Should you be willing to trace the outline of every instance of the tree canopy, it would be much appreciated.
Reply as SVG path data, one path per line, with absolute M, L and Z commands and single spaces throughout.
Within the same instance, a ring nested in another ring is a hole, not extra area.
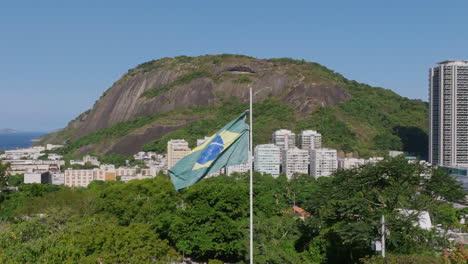
M 0 263 L 166 263 L 187 258 L 201 262 L 248 263 L 248 195 L 249 187 L 247 173 L 209 178 L 176 193 L 167 175 L 160 175 L 153 179 L 135 180 L 128 182 L 93 182 L 86 188 L 72 189 L 58 186 L 33 184 L 21 185 L 17 192 L 3 192 L 0 201 Z M 446 171 L 433 169 L 425 165 L 399 157 L 349 170 L 338 170 L 330 177 L 313 178 L 307 175 L 297 175 L 290 181 L 283 175 L 275 179 L 266 174 L 254 173 L 254 205 L 255 263 L 382 263 L 370 246 L 371 241 L 379 237 L 379 218 L 385 214 L 388 224 L 389 234 L 387 242 L 390 259 L 417 260 L 409 263 L 442 263 L 441 249 L 448 247 L 446 240 L 432 230 L 424 230 L 413 224 L 418 220 L 417 212 L 426 211 L 430 213 L 434 224 L 441 224 L 445 227 L 459 227 L 458 212 L 449 202 L 463 199 L 464 193 L 459 185 Z M 311 214 L 303 220 L 295 216 L 292 205 L 301 206 Z M 412 210 L 410 214 L 402 214 L 400 209 Z M 435 262 L 423 262 L 429 258 Z

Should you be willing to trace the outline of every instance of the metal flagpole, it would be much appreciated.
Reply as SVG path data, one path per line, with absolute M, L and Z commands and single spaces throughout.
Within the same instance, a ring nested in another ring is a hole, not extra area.
M 250 117 L 250 131 L 249 135 L 250 137 L 249 152 L 250 174 L 250 189 L 249 193 L 250 199 L 250 264 L 253 264 L 253 136 L 252 138 L 253 130 L 253 122 L 252 99 L 253 101 L 252 94 L 252 88 L 250 85 L 250 109 L 249 113 Z

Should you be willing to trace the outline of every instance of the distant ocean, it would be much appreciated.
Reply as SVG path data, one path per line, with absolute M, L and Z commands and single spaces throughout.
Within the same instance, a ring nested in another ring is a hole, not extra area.
M 31 140 L 36 139 L 37 139 L 43 135 L 47 134 L 43 132 L 18 132 L 16 133 L 0 133 L 0 150 L 8 150 L 28 147 L 35 143 Z

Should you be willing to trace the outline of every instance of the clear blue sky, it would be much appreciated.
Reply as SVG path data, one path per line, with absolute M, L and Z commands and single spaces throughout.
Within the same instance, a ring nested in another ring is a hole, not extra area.
M 90 108 L 98 97 L 129 69 L 145 61 L 168 56 L 228 53 L 240 53 L 260 58 L 289 57 L 318 62 L 352 79 L 372 85 L 391 89 L 404 96 L 427 100 L 428 68 L 439 61 L 447 59 L 468 59 L 468 1 L 403 1 L 399 0 L 387 1 L 370 0 L 362 1 L 242 1 L 192 1 L 105 1 L 101 0 L 57 1 L 42 0 L 26 1 L 3 1 L 0 10 L 0 128 L 10 127 L 25 130 L 47 131 L 63 127 L 80 113 Z

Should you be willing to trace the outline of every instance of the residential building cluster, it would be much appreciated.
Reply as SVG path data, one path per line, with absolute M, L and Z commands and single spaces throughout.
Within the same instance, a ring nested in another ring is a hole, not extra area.
M 160 172 L 167 172 L 167 160 L 165 156 L 154 152 L 140 152 L 134 155 L 135 160 L 141 160 L 145 165 L 141 167 L 137 166 L 131 167 L 126 166 L 117 168 L 113 165 L 101 164 L 98 158 L 90 155 L 85 156 L 79 160 L 70 160 L 69 164 L 74 167 L 65 169 L 66 163 L 62 156 L 50 152 L 63 146 L 57 145 L 48 145 L 44 146 L 37 146 L 28 148 L 13 150 L 6 150 L 0 157 L 3 162 L 10 164 L 9 174 L 24 174 L 24 183 L 52 184 L 69 186 L 70 187 L 85 187 L 91 182 L 95 180 L 109 181 L 114 180 L 120 180 L 126 182 L 135 179 L 141 179 L 154 177 Z M 82 166 L 89 165 L 96 167 L 91 169 L 76 169 L 74 165 L 78 165 Z
M 93 181 L 112 181 L 116 180 L 120 178 L 121 181 L 127 182 L 134 179 L 139 179 L 152 178 L 156 176 L 159 171 L 154 168 L 121 167 L 117 168 L 113 165 L 102 165 L 98 168 L 90 169 L 69 169 L 65 170 L 64 177 L 64 185 L 71 187 L 85 187 Z
M 376 158 L 366 159 L 348 158 L 338 159 L 337 150 L 322 147 L 322 138 L 321 134 L 313 130 L 304 130 L 298 136 L 292 131 L 285 129 L 276 130 L 272 135 L 272 144 L 258 144 L 254 149 L 254 170 L 264 173 L 270 174 L 274 177 L 278 177 L 282 172 L 286 175 L 288 179 L 292 179 L 295 174 L 308 174 L 314 177 L 329 176 L 339 168 L 351 168 L 377 161 L 383 158 Z M 186 155 L 191 152 L 188 142 L 182 139 L 174 139 L 169 141 L 167 146 L 168 168 L 173 166 Z M 209 176 L 214 176 L 223 173 L 229 175 L 235 172 L 246 172 L 250 170 L 250 165 L 248 163 L 224 168 L 220 171 Z M 197 140 L 197 146 L 203 144 L 209 137 Z
M 154 152 L 138 152 L 133 156 L 135 160 L 141 161 L 146 165 L 142 167 L 137 166 L 133 167 L 126 166 L 117 168 L 113 165 L 102 164 L 97 157 L 87 155 L 79 160 L 71 160 L 70 164 L 73 168 L 64 169 L 65 162 L 60 155 L 55 154 L 50 151 L 62 146 L 48 145 L 44 147 L 34 147 L 26 149 L 7 151 L 0 157 L 11 163 L 10 174 L 25 174 L 25 183 L 59 184 L 71 187 L 86 187 L 93 181 L 109 181 L 118 180 L 126 182 L 135 179 L 141 179 L 154 177 L 160 172 L 167 173 L 168 169 L 173 166 L 192 151 L 187 141 L 183 139 L 173 139 L 167 142 L 167 154 L 165 155 Z M 338 159 L 337 150 L 322 147 L 322 135 L 314 130 L 303 130 L 296 138 L 296 134 L 290 130 L 280 129 L 272 134 L 272 144 L 261 144 L 254 147 L 253 164 L 255 171 L 270 174 L 274 177 L 278 177 L 283 172 L 289 180 L 297 174 L 308 174 L 314 177 L 329 176 L 338 168 L 353 168 L 371 162 L 377 161 L 382 158 L 364 159 L 350 158 Z M 207 177 L 223 174 L 242 173 L 250 171 L 250 165 L 246 163 L 223 168 Z M 209 137 L 197 140 L 197 146 L 203 145 Z M 72 165 L 90 165 L 94 167 L 86 169 L 77 167 Z M 39 158 L 44 156 L 47 149 L 47 159 Z
M 56 149 L 62 147 L 62 145 L 56 145 L 48 144 L 45 146 L 36 146 L 28 148 L 19 149 L 11 150 L 7 150 L 2 154 L 0 155 L 0 159 L 5 160 L 13 160 L 30 159 L 32 160 L 37 159 L 41 156 L 44 155 L 42 152 Z

